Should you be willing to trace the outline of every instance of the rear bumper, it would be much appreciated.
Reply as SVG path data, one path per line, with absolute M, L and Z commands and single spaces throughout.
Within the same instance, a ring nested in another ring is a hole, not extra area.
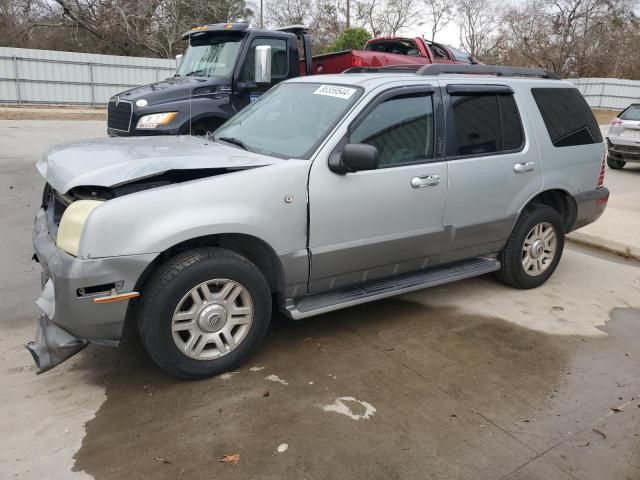
M 610 192 L 606 187 L 601 187 L 601 188 L 575 195 L 575 198 L 577 206 L 577 216 L 572 231 L 594 222 L 601 216 L 605 209 L 607 204 Z
M 114 287 L 117 293 L 131 292 L 144 270 L 158 254 L 147 254 L 84 260 L 76 258 L 57 248 L 53 239 L 48 232 L 46 212 L 40 208 L 36 217 L 33 233 L 33 242 L 36 255 L 43 270 L 42 277 L 43 288 L 41 296 L 36 302 L 42 312 L 38 322 L 36 340 L 26 345 L 34 357 L 39 374 L 50 369 L 84 348 L 89 342 L 116 346 L 120 340 L 129 302 L 125 301 L 102 304 L 93 303 L 95 298 L 108 295 L 110 286 Z M 91 287 L 109 286 L 91 293 Z

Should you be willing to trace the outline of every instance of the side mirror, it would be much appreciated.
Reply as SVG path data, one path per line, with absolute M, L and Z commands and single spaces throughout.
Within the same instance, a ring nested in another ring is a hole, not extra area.
M 179 54 L 175 56 L 176 62 L 176 68 L 179 68 L 182 62 L 183 56 L 183 54 Z
M 271 83 L 271 58 L 272 54 L 270 45 L 260 45 L 255 48 L 255 70 L 254 79 L 257 84 L 265 84 Z
M 378 161 L 379 153 L 376 147 L 366 144 L 357 143 L 355 144 L 349 144 L 345 145 L 341 153 L 330 158 L 329 163 L 329 167 L 333 172 L 341 174 L 360 171 L 373 170 L 378 168 Z

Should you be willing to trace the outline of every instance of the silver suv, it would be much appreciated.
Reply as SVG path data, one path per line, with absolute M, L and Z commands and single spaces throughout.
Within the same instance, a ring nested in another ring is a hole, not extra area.
M 189 137 L 121 138 L 78 142 L 54 148 L 37 164 L 46 184 L 33 235 L 36 256 L 43 269 L 43 291 L 38 303 L 42 311 L 36 341 L 27 345 L 42 373 L 92 343 L 117 346 L 126 321 L 135 323 L 151 358 L 169 374 L 198 379 L 237 367 L 255 349 L 267 331 L 274 306 L 293 320 L 494 271 L 507 284 L 524 289 L 540 286 L 553 274 L 562 254 L 565 234 L 596 220 L 604 210 L 610 192 L 603 186 L 605 150 L 598 124 L 576 87 L 543 70 L 484 66 L 432 65 L 415 72 L 384 70 L 298 78 L 280 84 L 218 129 L 210 139 Z

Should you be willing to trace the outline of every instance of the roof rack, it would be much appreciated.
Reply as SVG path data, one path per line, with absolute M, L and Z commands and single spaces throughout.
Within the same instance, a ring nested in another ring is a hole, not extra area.
M 379 67 L 353 67 L 346 70 L 341 73 L 377 73 L 381 72 L 388 73 L 415 73 L 421 69 L 424 65 L 416 64 L 405 64 L 401 65 L 390 65 Z
M 561 80 L 557 74 L 549 70 L 541 68 L 514 67 L 506 66 L 484 65 L 440 64 L 432 64 L 421 67 L 416 73 L 420 75 L 435 76 L 443 74 L 473 74 L 492 75 L 510 77 L 531 77 L 557 80 Z

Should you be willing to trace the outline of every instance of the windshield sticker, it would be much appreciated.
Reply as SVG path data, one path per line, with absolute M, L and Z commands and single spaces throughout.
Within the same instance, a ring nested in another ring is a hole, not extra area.
M 319 95 L 323 95 L 335 97 L 345 99 L 349 99 L 357 90 L 353 88 L 331 85 L 321 85 L 313 94 Z

